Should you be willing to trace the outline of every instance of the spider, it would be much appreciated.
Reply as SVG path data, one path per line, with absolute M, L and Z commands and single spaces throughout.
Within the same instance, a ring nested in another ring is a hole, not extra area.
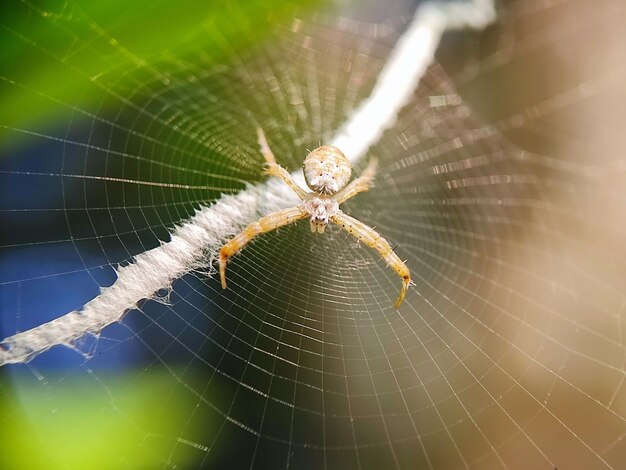
M 351 163 L 338 148 L 331 146 L 322 146 L 310 152 L 304 160 L 304 174 L 307 185 L 314 192 L 306 192 L 294 181 L 288 171 L 277 163 L 263 132 L 261 128 L 257 129 L 259 146 L 267 164 L 264 174 L 279 177 L 291 188 L 302 201 L 299 205 L 272 213 L 250 224 L 241 232 L 220 248 L 219 266 L 222 289 L 226 289 L 226 264 L 229 258 L 239 251 L 256 236 L 290 224 L 309 216 L 311 232 L 323 234 L 329 221 L 334 223 L 366 245 L 375 249 L 387 263 L 402 278 L 402 288 L 393 306 L 397 309 L 404 299 L 409 287 L 414 284 L 411 280 L 409 270 L 404 263 L 396 254 L 385 239 L 372 228 L 341 211 L 338 206 L 357 194 L 368 190 L 375 175 L 377 163 L 373 158 L 360 177 L 348 184 L 351 176 Z

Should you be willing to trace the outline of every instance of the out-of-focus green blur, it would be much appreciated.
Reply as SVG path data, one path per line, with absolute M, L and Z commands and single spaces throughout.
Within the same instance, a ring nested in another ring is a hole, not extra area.
M 2 117 L 0 139 L 16 143 L 23 128 L 35 133 L 67 121 L 75 106 L 91 112 L 101 112 L 111 102 L 123 100 L 128 85 L 147 73 L 167 83 L 169 79 L 162 66 L 167 62 L 169 71 L 173 62 L 183 63 L 191 50 L 202 50 L 204 66 L 223 61 L 266 36 L 271 27 L 292 16 L 295 10 L 321 4 L 320 0 L 250 0 L 228 1 L 217 0 L 149 1 L 91 0 L 86 2 L 4 2 L 0 8 L 4 27 L 0 31 L 0 111 Z
M 211 437 L 216 430 L 215 420 L 208 415 L 210 407 L 196 405 L 203 400 L 175 381 L 171 372 L 151 368 L 150 372 L 103 373 L 62 376 L 47 372 L 45 382 L 49 385 L 33 386 L 33 377 L 29 375 L 14 379 L 13 386 L 20 390 L 19 395 L 9 395 L 7 387 L 0 388 L 0 411 L 2 431 L 0 442 L 0 469 L 72 469 L 159 468 L 174 452 L 176 462 L 183 465 L 198 460 L 198 449 L 185 443 L 184 437 L 199 433 Z M 179 444 L 174 449 L 171 444 L 176 440 Z M 217 396 L 217 391 L 213 388 L 210 393 Z M 187 373 L 186 380 L 194 381 Z M 169 444 L 160 446 L 162 440 Z

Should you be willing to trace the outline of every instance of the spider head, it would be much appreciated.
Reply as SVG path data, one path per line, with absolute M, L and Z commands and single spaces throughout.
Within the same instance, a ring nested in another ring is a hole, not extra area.
M 330 194 L 334 194 L 340 191 L 349 182 L 351 175 L 351 166 L 350 162 L 338 148 L 331 146 L 323 146 L 314 150 L 308 154 L 304 162 L 304 174 L 306 182 L 310 189 L 318 193 Z
M 313 196 L 306 199 L 304 203 L 305 210 L 310 214 L 310 226 L 312 233 L 316 232 L 322 234 L 329 222 L 330 217 L 338 212 L 339 208 L 338 204 L 333 198 L 322 198 Z

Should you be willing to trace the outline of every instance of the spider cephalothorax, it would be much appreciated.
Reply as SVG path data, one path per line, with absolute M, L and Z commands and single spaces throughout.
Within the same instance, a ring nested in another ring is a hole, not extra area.
M 289 173 L 277 163 L 261 129 L 258 132 L 259 143 L 267 165 L 266 174 L 279 177 L 298 195 L 303 202 L 297 206 L 272 213 L 250 224 L 245 230 L 234 237 L 220 249 L 219 265 L 222 288 L 226 288 L 225 268 L 228 258 L 238 252 L 255 236 L 289 224 L 306 217 L 310 217 L 311 232 L 323 233 L 327 224 L 333 222 L 365 244 L 377 250 L 390 267 L 402 278 L 402 289 L 394 305 L 398 309 L 412 283 L 409 271 L 405 264 L 394 252 L 386 240 L 370 227 L 342 212 L 339 208 L 340 204 L 359 193 L 368 190 L 376 172 L 376 161 L 372 160 L 361 176 L 348 184 L 351 176 L 351 163 L 338 148 L 331 146 L 321 146 L 308 154 L 304 163 L 304 173 L 307 184 L 314 192 L 308 193 L 298 186 Z
M 331 197 L 320 197 L 313 195 L 306 195 L 308 196 L 303 202 L 303 206 L 310 216 L 310 226 L 312 232 L 324 233 L 325 228 L 331 217 L 335 215 L 339 210 L 339 205 L 335 199 Z

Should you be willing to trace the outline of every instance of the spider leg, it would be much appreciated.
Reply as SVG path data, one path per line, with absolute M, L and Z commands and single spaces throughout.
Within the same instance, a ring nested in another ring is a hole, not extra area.
M 411 280 L 409 270 L 405 264 L 396 254 L 386 240 L 382 237 L 372 228 L 354 218 L 347 215 L 340 211 L 329 218 L 331 221 L 336 224 L 363 243 L 379 252 L 382 257 L 387 263 L 402 279 L 402 285 L 400 293 L 394 305 L 397 310 L 405 297 L 409 287 L 414 284 Z
M 274 212 L 250 224 L 241 232 L 235 236 L 220 249 L 219 256 L 219 269 L 222 289 L 226 289 L 226 264 L 229 258 L 240 250 L 251 240 L 256 236 L 264 233 L 292 223 L 309 215 L 301 206 L 296 206 L 290 208 Z
M 360 177 L 354 180 L 347 186 L 343 190 L 339 192 L 335 198 L 339 204 L 340 204 L 351 198 L 359 193 L 369 190 L 370 187 L 375 175 L 377 166 L 377 159 L 372 158 L 366 169 L 363 172 Z
M 266 168 L 262 174 L 278 177 L 284 181 L 298 196 L 302 200 L 304 200 L 306 193 L 293 179 L 287 170 L 278 164 L 277 163 L 274 155 L 270 148 L 262 129 L 258 128 L 257 130 L 258 140 L 261 150 L 266 162 Z

